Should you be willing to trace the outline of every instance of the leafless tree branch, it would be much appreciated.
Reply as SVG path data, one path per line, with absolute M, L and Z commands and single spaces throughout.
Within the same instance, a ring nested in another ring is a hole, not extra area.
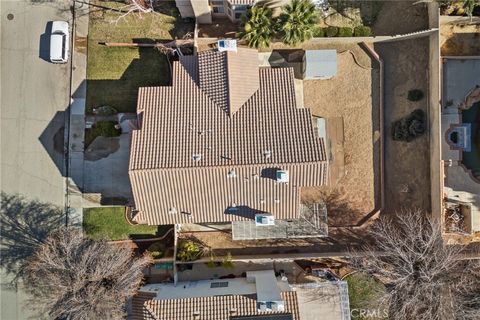
M 480 311 L 480 270 L 478 261 L 462 259 L 462 247 L 448 245 L 443 242 L 441 226 L 418 210 L 401 211 L 394 217 L 380 219 L 373 229 L 374 244 L 368 244 L 363 247 L 367 255 L 357 261 L 359 268 L 364 271 L 374 275 L 385 283 L 389 289 L 385 298 L 391 319 L 410 320 L 408 319 L 425 320 L 461 319 L 468 320 L 479 319 Z
M 52 319 L 118 319 L 125 316 L 125 302 L 127 298 L 134 295 L 143 278 L 143 270 L 151 261 L 149 256 L 134 258 L 131 249 L 111 245 L 102 241 L 94 241 L 83 237 L 80 231 L 68 227 L 51 234 L 30 259 L 27 264 L 25 277 L 28 289 L 32 295 L 32 300 L 45 306 L 44 312 Z
M 115 11 L 119 11 L 123 12 L 122 14 L 118 16 L 118 18 L 112 21 L 113 23 L 117 24 L 128 16 L 132 14 L 138 14 L 140 19 L 141 18 L 141 14 L 152 13 L 154 13 L 153 4 L 151 0 L 142 1 L 140 0 L 127 0 L 127 5 L 126 5 L 122 7 Z

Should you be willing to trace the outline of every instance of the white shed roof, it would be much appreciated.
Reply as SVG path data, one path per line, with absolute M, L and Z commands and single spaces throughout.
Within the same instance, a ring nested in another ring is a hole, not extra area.
M 305 53 L 305 79 L 327 79 L 331 78 L 336 75 L 337 71 L 337 50 L 306 50 Z

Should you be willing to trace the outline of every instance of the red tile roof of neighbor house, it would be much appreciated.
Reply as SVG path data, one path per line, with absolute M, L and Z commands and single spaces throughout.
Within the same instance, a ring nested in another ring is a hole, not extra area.
M 299 309 L 296 292 L 282 292 L 281 295 L 285 302 L 285 310 L 281 312 L 279 311 L 260 312 L 257 310 L 256 295 L 233 295 L 213 296 L 167 300 L 147 299 L 141 294 L 134 297 L 132 304 L 134 310 L 133 315 L 133 320 L 228 320 L 234 317 L 261 315 L 269 316 L 274 315 L 282 315 L 289 314 L 293 320 L 299 320 Z
M 142 128 L 132 132 L 129 172 L 136 209 L 140 210 L 135 219 L 142 223 L 154 224 L 217 222 L 249 219 L 254 212 L 271 212 L 278 219 L 291 219 L 297 217 L 299 209 L 299 187 L 326 184 L 328 167 L 323 138 L 319 138 L 313 126 L 312 117 L 309 110 L 296 108 L 293 71 L 289 68 L 258 68 L 257 50 L 239 48 L 238 52 L 205 52 L 198 55 L 181 57 L 180 62 L 174 62 L 172 86 L 139 88 L 138 111 Z M 276 169 L 288 170 L 290 179 L 288 184 L 275 181 Z

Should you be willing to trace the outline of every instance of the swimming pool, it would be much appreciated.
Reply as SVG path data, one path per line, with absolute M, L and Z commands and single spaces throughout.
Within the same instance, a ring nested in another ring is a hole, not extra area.
M 462 122 L 471 124 L 471 148 L 470 152 L 464 151 L 462 155 L 462 163 L 472 172 L 473 176 L 480 180 L 480 102 L 476 102 L 473 106 L 466 110 L 462 111 Z

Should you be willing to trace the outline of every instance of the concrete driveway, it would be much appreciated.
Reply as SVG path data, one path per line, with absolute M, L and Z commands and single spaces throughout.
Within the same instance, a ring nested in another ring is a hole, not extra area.
M 1 171 L 1 190 L 9 194 L 18 193 L 31 200 L 38 199 L 63 208 L 64 204 L 65 180 L 63 176 L 64 166 L 63 140 L 66 109 L 69 105 L 70 87 L 70 64 L 56 65 L 48 62 L 49 48 L 49 21 L 58 20 L 72 21 L 68 1 L 54 2 L 2 1 L 1 8 Z M 1 319 L 26 319 L 28 315 L 36 315 L 22 309 L 25 295 L 8 284 L 9 278 L 4 275 L 2 269 L 1 288 Z

